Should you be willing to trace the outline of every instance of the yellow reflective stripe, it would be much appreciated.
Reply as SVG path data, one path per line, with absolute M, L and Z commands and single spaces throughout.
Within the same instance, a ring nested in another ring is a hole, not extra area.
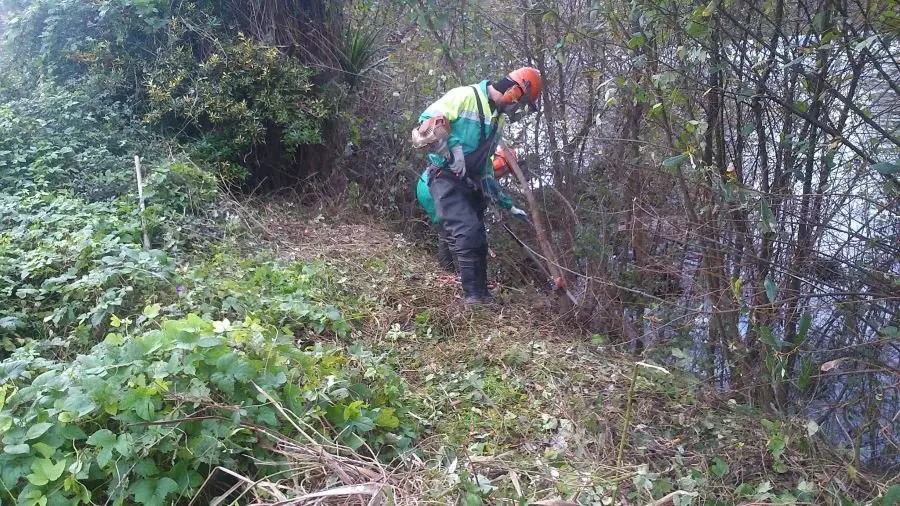
M 479 115 L 477 111 L 473 112 L 467 111 L 463 111 L 459 113 L 459 118 L 466 119 L 476 122 L 480 121 Z M 491 117 L 486 115 L 485 114 L 484 125 L 491 126 Z

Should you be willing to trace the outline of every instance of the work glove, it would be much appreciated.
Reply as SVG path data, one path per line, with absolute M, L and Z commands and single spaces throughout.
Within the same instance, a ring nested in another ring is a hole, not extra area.
M 459 144 L 450 149 L 450 157 L 446 168 L 450 170 L 461 179 L 465 178 L 466 174 L 465 157 L 462 146 Z
M 527 213 L 523 210 L 515 206 L 514 206 L 509 210 L 511 215 L 520 221 L 524 221 L 527 217 Z

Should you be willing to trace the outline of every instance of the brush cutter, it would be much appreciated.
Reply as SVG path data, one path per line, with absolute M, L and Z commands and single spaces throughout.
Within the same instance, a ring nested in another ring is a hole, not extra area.
M 501 224 L 505 230 L 511 237 L 528 255 L 531 260 L 537 265 L 548 280 L 552 291 L 564 293 L 569 299 L 573 305 L 577 304 L 577 299 L 568 290 L 564 279 L 561 277 L 554 278 L 551 274 L 543 259 L 530 247 L 521 240 L 516 235 L 509 227 L 506 222 L 501 220 Z

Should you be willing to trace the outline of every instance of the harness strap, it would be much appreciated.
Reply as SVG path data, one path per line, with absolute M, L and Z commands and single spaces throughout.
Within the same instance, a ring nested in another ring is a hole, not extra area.
M 485 117 L 484 108 L 480 99 L 480 95 L 476 86 L 470 86 L 475 94 L 475 99 L 479 114 L 479 126 L 480 140 L 478 146 L 473 152 L 466 156 L 466 165 L 467 169 L 481 170 L 491 154 L 489 152 L 492 147 L 493 141 L 498 131 L 499 115 L 492 120 L 490 134 L 485 134 Z

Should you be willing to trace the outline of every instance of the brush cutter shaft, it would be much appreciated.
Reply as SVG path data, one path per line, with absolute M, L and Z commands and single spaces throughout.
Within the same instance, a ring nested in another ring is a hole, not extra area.
M 573 304 L 577 304 L 577 300 L 566 288 L 564 281 L 561 279 L 555 279 L 552 275 L 542 259 L 528 246 L 516 236 L 514 232 L 503 222 L 503 227 L 506 231 L 513 239 L 517 243 L 522 247 L 531 259 L 539 268 L 544 275 L 550 280 L 554 287 L 554 291 L 562 291 L 569 299 Z

